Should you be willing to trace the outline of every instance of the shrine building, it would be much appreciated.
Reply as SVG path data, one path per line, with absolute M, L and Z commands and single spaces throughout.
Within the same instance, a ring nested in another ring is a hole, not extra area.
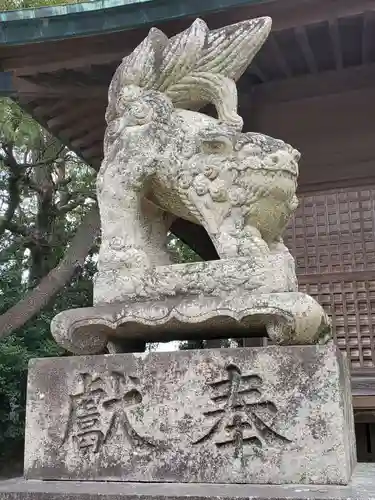
M 108 85 L 118 64 L 147 34 L 150 27 L 157 26 L 169 36 L 182 31 L 197 17 L 204 19 L 211 29 L 267 14 L 274 20 L 271 36 L 239 83 L 240 114 L 245 120 L 244 130 L 262 132 L 290 143 L 301 151 L 299 190 L 300 205 L 287 231 L 286 241 L 296 260 L 300 289 L 315 297 L 331 315 L 339 348 L 346 351 L 351 364 L 353 400 L 355 411 L 358 452 L 360 461 L 375 461 L 375 0 L 99 0 L 91 2 L 5 12 L 0 13 L 0 93 L 15 100 L 41 124 L 97 171 L 102 160 Z M 204 229 L 179 219 L 171 229 L 205 259 L 211 260 L 218 257 Z

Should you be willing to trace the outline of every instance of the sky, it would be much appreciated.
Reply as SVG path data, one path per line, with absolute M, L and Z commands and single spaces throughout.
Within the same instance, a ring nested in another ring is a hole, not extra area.
M 162 343 L 158 343 L 158 344 L 155 350 L 161 352 L 171 351 L 175 351 L 178 350 L 179 342 L 175 341 L 171 341 L 173 342 Z

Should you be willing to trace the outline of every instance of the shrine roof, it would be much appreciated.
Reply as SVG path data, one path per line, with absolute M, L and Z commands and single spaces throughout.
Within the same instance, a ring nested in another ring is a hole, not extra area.
M 143 40 L 151 26 L 159 27 L 169 37 L 187 28 L 198 15 L 213 29 L 246 19 L 267 15 L 274 19 L 271 35 L 239 83 L 240 112 L 245 119 L 245 127 L 250 128 L 254 107 L 260 109 L 266 103 L 291 101 L 337 93 L 349 88 L 358 89 L 375 84 L 375 0 L 337 0 L 330 2 L 323 0 L 99 0 L 90 2 L 4 12 L 0 16 L 0 94 L 14 99 L 48 130 L 97 170 L 102 160 L 108 85 L 114 72 L 124 56 L 128 54 Z
M 13 45 L 64 39 L 72 37 L 81 37 L 139 28 L 143 26 L 181 18 L 198 16 L 257 3 L 262 3 L 268 0 L 206 0 L 202 2 L 198 0 L 98 0 L 94 1 L 78 3 L 8 11 L 0 13 L 0 43 L 9 45 Z

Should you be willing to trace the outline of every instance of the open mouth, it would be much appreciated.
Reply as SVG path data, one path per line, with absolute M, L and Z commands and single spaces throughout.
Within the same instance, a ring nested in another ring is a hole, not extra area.
M 298 169 L 296 165 L 291 164 L 287 166 L 269 167 L 271 166 L 263 166 L 256 170 L 258 170 L 258 171 L 268 175 L 272 173 L 274 178 L 282 172 L 283 176 L 291 180 L 297 180 L 298 176 Z

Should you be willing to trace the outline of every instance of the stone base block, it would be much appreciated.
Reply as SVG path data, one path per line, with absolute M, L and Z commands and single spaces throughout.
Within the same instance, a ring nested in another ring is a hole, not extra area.
M 349 376 L 346 360 L 333 344 L 322 346 L 281 347 L 226 349 L 114 355 L 32 360 L 29 369 L 25 456 L 25 474 L 28 479 L 156 482 L 346 484 L 350 479 L 355 458 L 355 448 Z
M 375 498 L 375 464 L 359 464 L 356 468 L 348 486 L 334 486 L 312 485 L 307 487 L 303 485 L 240 485 L 236 484 L 226 485 L 203 484 L 127 483 L 111 483 L 110 488 L 106 482 L 44 481 L 16 479 L 0 482 L 0 500 L 250 500 L 303 500 L 370 500 Z
M 323 309 L 313 298 L 306 294 L 297 292 L 242 294 L 237 292 L 223 297 L 206 296 L 184 297 L 171 297 L 165 300 L 155 300 L 131 303 L 118 303 L 92 307 L 67 310 L 60 313 L 52 320 L 51 331 L 57 342 L 70 352 L 82 355 L 101 353 L 109 341 L 119 339 L 127 341 L 143 341 L 154 342 L 203 338 L 227 338 L 230 331 L 231 337 L 244 337 L 259 336 L 260 331 L 275 343 L 287 345 L 306 344 L 313 344 L 331 337 L 330 321 Z

